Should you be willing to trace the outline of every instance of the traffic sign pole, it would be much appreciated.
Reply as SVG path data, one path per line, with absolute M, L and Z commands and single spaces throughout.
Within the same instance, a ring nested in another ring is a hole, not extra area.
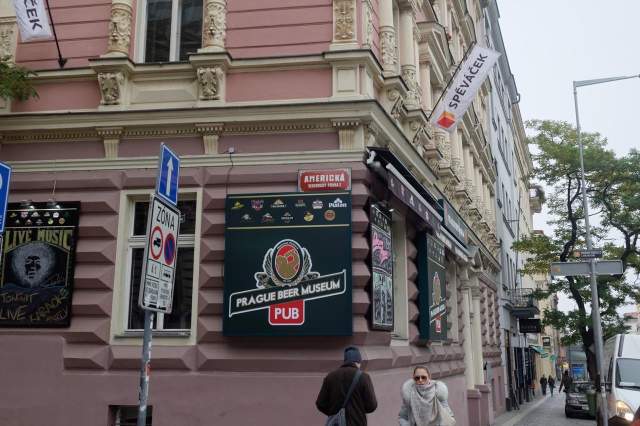
M 146 426 L 149 390 L 151 350 L 152 342 L 152 327 L 155 311 L 171 314 L 174 283 L 180 213 L 176 208 L 177 204 L 180 162 L 180 158 L 165 145 L 161 144 L 155 194 L 151 199 L 149 207 L 148 221 L 143 270 L 140 286 L 140 296 L 139 305 L 145 311 L 144 324 L 144 330 L 139 387 L 139 408 L 137 422 L 137 426 Z
M 140 372 L 139 395 L 139 409 L 137 422 L 137 426 L 145 426 L 146 424 L 149 384 L 149 380 L 152 337 L 152 325 L 155 312 L 149 310 L 145 310 L 145 316 L 144 323 L 145 323 L 143 340 L 142 363 Z

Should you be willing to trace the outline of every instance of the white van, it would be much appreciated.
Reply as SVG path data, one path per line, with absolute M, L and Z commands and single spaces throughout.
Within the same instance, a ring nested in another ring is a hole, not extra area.
M 610 420 L 609 426 L 629 426 L 633 420 L 634 415 L 640 404 L 640 335 L 632 334 L 619 334 L 607 340 L 604 345 L 605 377 L 607 401 Z

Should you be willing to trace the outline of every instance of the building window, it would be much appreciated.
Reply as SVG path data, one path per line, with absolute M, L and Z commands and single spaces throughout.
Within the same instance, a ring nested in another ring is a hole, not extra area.
M 110 419 L 109 424 L 112 426 L 137 426 L 137 420 L 139 407 L 137 406 L 110 406 Z M 148 406 L 146 411 L 145 426 L 152 426 L 152 416 L 153 408 L 152 406 Z
M 111 345 L 128 345 L 141 343 L 144 313 L 138 306 L 141 271 L 143 261 L 148 210 L 151 191 L 146 189 L 133 189 L 120 192 L 117 247 L 113 293 L 113 302 L 111 320 Z M 177 244 L 176 267 L 172 314 L 154 314 L 154 335 L 158 337 L 154 344 L 163 345 L 196 344 L 198 278 L 199 279 L 200 238 L 202 215 L 202 189 L 190 189 L 180 193 L 178 206 L 181 211 L 179 238 Z
M 164 314 L 160 313 L 155 316 L 154 330 L 190 330 L 191 326 L 194 283 L 196 218 L 196 199 L 185 199 L 178 202 L 178 208 L 181 212 L 173 300 L 173 310 L 171 314 Z M 138 305 L 141 275 L 144 261 L 144 250 L 146 243 L 147 220 L 149 205 L 149 201 L 141 199 L 132 200 L 133 214 L 127 237 L 127 254 L 126 303 L 127 310 L 125 330 L 144 330 L 144 312 Z
M 203 15 L 202 0 L 140 0 L 139 4 L 140 16 L 138 26 L 141 30 L 138 47 L 138 60 L 142 62 L 166 62 L 187 60 L 189 54 L 194 53 L 202 46 L 202 19 Z

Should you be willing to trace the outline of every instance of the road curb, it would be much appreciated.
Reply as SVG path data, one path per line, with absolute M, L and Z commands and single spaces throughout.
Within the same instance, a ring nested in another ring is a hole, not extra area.
M 525 417 L 532 411 L 538 407 L 546 401 L 550 396 L 546 395 L 534 404 L 528 407 L 524 410 L 522 410 L 514 417 L 510 419 L 503 423 L 499 423 L 495 422 L 493 426 L 513 426 L 520 421 Z

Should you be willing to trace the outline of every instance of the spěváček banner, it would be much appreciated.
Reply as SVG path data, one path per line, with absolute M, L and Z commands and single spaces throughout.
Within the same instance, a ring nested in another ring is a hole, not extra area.
M 475 45 L 460 66 L 450 85 L 436 106 L 430 117 L 430 121 L 432 124 L 450 132 L 454 129 L 456 124 L 466 111 L 474 99 L 478 90 L 488 75 L 492 67 L 500 56 L 499 52 L 477 45 Z
M 53 37 L 52 30 L 49 21 L 49 17 L 46 8 L 45 0 L 13 0 L 16 16 L 18 26 L 22 41 L 24 42 L 36 40 L 45 40 Z

